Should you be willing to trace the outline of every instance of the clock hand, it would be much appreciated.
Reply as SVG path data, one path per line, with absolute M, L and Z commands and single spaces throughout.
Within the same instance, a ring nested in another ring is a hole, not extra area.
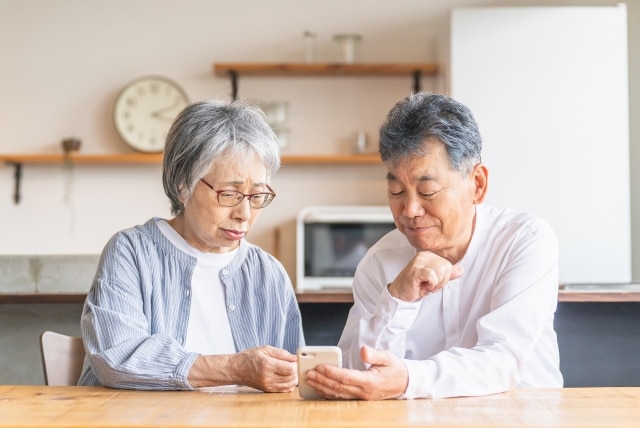
M 172 104 L 163 108 L 158 109 L 150 113 L 152 117 L 156 118 L 160 118 L 165 112 L 173 110 L 177 108 L 179 104 L 179 100 L 177 100 Z
M 156 119 L 165 121 L 170 122 L 174 120 L 174 119 L 175 118 L 166 116 L 160 113 L 154 112 L 153 113 L 152 111 L 151 116 Z

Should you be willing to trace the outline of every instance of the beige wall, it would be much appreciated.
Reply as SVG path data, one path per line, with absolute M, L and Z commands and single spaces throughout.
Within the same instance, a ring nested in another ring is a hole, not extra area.
M 58 152 L 61 139 L 72 135 L 82 139 L 84 153 L 106 153 L 131 151 L 118 137 L 112 125 L 111 112 L 116 93 L 129 81 L 144 74 L 161 74 L 180 82 L 192 100 L 229 96 L 229 79 L 213 76 L 213 62 L 244 61 L 302 61 L 302 31 L 313 28 L 318 34 L 318 60 L 333 60 L 331 35 L 342 32 L 362 33 L 361 61 L 445 61 L 449 11 L 452 7 L 490 5 L 613 5 L 619 1 L 447 1 L 401 0 L 397 2 L 342 0 L 309 1 L 293 0 L 255 1 L 181 0 L 0 0 L 0 153 Z M 106 241 L 116 230 L 143 222 L 151 216 L 170 216 L 160 181 L 160 166 L 76 166 L 72 178 L 59 166 L 25 166 L 22 184 L 23 202 L 13 205 L 13 168 L 0 166 L 0 254 L 99 253 Z M 377 127 L 392 104 L 410 91 L 410 76 L 377 78 L 240 78 L 239 97 L 261 100 L 286 100 L 291 104 L 289 153 L 324 153 L 349 152 L 355 130 L 364 130 L 375 140 Z M 383 167 L 375 166 L 285 166 L 272 181 L 279 195 L 258 222 L 249 239 L 272 252 L 276 247 L 274 229 L 281 228 L 281 258 L 294 278 L 294 217 L 301 207 L 313 204 L 385 204 Z M 636 125 L 640 114 L 640 37 L 640 4 L 628 1 L 629 33 L 632 220 L 640 210 L 640 178 L 633 168 L 640 158 L 640 134 Z M 640 219 L 632 224 L 635 280 L 640 279 Z M 446 92 L 446 73 L 436 78 L 423 78 L 423 89 Z M 64 192 L 71 183 L 71 203 L 64 203 Z

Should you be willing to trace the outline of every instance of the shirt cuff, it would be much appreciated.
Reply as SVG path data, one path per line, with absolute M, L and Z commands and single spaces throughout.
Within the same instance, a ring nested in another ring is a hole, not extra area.
M 382 321 L 389 328 L 394 330 L 398 329 L 406 331 L 412 326 L 417 316 L 422 303 L 422 299 L 416 302 L 407 302 L 393 297 L 389 292 L 386 286 L 384 290 L 379 297 L 376 306 L 376 315 L 380 316 Z
M 432 398 L 435 398 L 429 391 L 429 387 L 432 382 L 433 376 L 431 371 L 435 368 L 435 363 L 432 361 L 427 361 L 411 360 L 405 359 L 404 362 L 408 375 L 408 384 L 404 393 L 398 399 Z

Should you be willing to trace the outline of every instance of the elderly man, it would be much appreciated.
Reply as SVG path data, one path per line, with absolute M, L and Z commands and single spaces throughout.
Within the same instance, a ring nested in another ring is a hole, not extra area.
M 397 228 L 374 245 L 360 263 L 353 284 L 354 302 L 339 343 L 342 349 L 344 368 L 322 365 L 307 373 L 308 383 L 326 398 L 378 400 L 396 398 L 436 398 L 493 394 L 517 387 L 562 387 L 563 381 L 559 368 L 559 352 L 553 324 L 558 292 L 558 243 L 554 232 L 546 222 L 530 214 L 483 205 L 488 186 L 488 169 L 481 161 L 482 140 L 476 123 L 469 109 L 453 99 L 438 94 L 416 93 L 403 99 L 393 107 L 380 130 L 380 153 L 387 170 L 388 202 Z

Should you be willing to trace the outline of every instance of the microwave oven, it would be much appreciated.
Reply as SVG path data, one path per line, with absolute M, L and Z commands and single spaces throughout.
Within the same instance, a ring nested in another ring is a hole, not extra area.
M 298 213 L 296 223 L 296 291 L 319 290 L 329 288 L 351 288 L 357 265 L 369 248 L 383 236 L 395 228 L 394 221 L 388 206 L 310 206 L 304 208 Z

